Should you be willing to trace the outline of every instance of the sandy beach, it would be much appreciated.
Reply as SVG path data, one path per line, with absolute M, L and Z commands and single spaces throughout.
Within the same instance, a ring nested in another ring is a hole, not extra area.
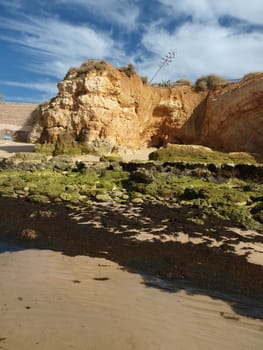
M 8 158 L 18 152 L 32 152 L 34 149 L 34 144 L 19 142 L 8 140 L 0 140 L 0 158 Z M 125 161 L 129 161 L 136 160 L 143 161 L 148 160 L 148 155 L 157 148 L 148 148 L 137 150 L 122 150 L 120 153 L 121 158 Z M 95 155 L 88 154 L 84 155 L 76 157 L 75 156 L 76 160 L 91 161 L 99 161 L 100 157 Z
M 32 203 L 23 200 L 0 197 L 0 227 L 2 240 L 14 240 L 24 247 L 28 248 L 47 249 L 58 251 L 70 256 L 86 255 L 99 258 L 107 258 L 130 270 L 170 280 L 190 281 L 199 288 L 210 290 L 250 297 L 261 300 L 263 291 L 262 236 L 253 231 L 237 230 L 231 227 L 226 227 L 214 219 L 204 227 L 200 227 L 197 233 L 195 224 L 184 219 L 189 208 L 170 208 L 166 206 L 150 204 L 140 205 L 122 205 L 111 203 L 94 203 L 75 209 L 49 203 L 45 204 Z M 259 308 L 258 315 L 263 317 L 263 309 Z M 244 244 L 247 249 L 241 249 Z
M 209 216 L 204 225 L 198 225 L 188 217 L 196 218 L 200 210 L 197 206 L 171 206 L 161 202 L 102 202 L 88 200 L 84 203 L 69 206 L 58 204 L 54 201 L 43 203 L 19 197 L 9 198 L 3 193 L 0 200 L 0 349 L 24 350 L 31 349 L 51 350 L 78 349 L 175 349 L 253 349 L 258 350 L 263 347 L 263 239 L 260 231 L 238 227 L 215 216 Z M 33 145 L 0 141 L 0 157 L 7 158 L 19 151 L 32 152 Z M 146 160 L 152 149 L 123 153 L 122 158 L 127 161 L 134 160 Z M 73 160 L 99 162 L 99 157 L 87 155 Z
M 258 350 L 263 347 L 263 321 L 242 316 L 235 313 L 227 303 L 217 298 L 191 292 L 190 288 L 186 290 L 176 290 L 176 283 L 169 283 L 150 276 L 143 278 L 139 275 L 125 271 L 117 264 L 105 259 L 92 258 L 84 256 L 70 257 L 48 250 L 22 250 L 2 245 L 2 252 L 0 256 L 0 272 L 1 276 L 0 301 L 1 316 L 0 323 L 0 348 L 18 350 L 39 349 L 43 350 L 88 349 L 136 349 L 140 350 L 149 349 L 179 350 L 200 349 L 217 350 L 221 349 Z M 149 287 L 143 282 L 147 279 L 157 287 Z

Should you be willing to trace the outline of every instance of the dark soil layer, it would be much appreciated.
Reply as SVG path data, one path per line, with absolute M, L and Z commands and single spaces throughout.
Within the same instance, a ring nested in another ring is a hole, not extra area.
M 263 317 L 263 266 L 247 263 L 245 256 L 237 256 L 231 253 L 228 244 L 217 247 L 210 247 L 205 243 L 199 244 L 172 242 L 162 242 L 158 239 L 161 234 L 168 234 L 172 231 L 182 231 L 194 237 L 197 228 L 196 224 L 186 219 L 189 215 L 189 208 L 185 206 L 180 208 L 170 208 L 166 206 L 145 203 L 136 207 L 128 204 L 120 205 L 92 204 L 75 210 L 58 205 L 33 203 L 23 200 L 0 197 L 0 240 L 14 240 L 24 248 L 52 249 L 71 256 L 86 255 L 97 257 L 102 257 L 115 261 L 128 270 L 163 278 L 170 281 L 179 280 L 191 283 L 198 288 L 232 294 L 251 298 L 260 303 L 261 307 L 257 308 L 257 317 Z M 202 228 L 202 233 L 208 238 L 228 237 L 229 241 L 236 239 L 235 233 L 227 231 L 227 223 L 215 217 L 211 217 Z M 134 234 L 135 230 L 148 232 L 156 235 L 156 240 L 150 241 L 139 241 L 131 238 Z M 162 232 L 153 230 L 159 228 L 162 222 L 167 222 Z M 134 208 L 139 210 L 140 215 L 131 214 Z M 263 241 L 261 235 L 257 240 Z

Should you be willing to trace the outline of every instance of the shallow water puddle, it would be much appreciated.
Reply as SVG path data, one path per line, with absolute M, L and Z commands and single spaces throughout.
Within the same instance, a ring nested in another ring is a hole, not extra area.
M 263 321 L 237 315 L 226 302 L 203 295 L 190 295 L 183 291 L 178 292 L 161 290 L 152 286 L 145 287 L 143 276 L 125 271 L 116 264 L 106 260 L 81 256 L 72 258 L 55 252 L 44 250 L 23 250 L 14 252 L 1 252 L 0 257 L 0 349 L 25 350 L 32 349 L 51 350 L 80 349 L 139 349 L 176 349 L 181 350 L 188 349 L 263 349 Z

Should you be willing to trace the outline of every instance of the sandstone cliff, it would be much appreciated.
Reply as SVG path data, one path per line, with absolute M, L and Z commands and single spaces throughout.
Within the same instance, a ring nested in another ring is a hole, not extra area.
M 263 74 L 254 79 L 242 83 L 230 84 L 212 91 L 195 91 L 191 86 L 177 86 L 173 88 L 162 88 L 144 84 L 141 78 L 136 74 L 128 69 L 119 70 L 104 62 L 88 61 L 77 69 L 70 69 L 63 81 L 58 84 L 58 95 L 47 104 L 40 105 L 34 127 L 30 135 L 30 141 L 54 142 L 58 139 L 74 140 L 86 145 L 90 150 L 101 148 L 108 152 L 117 147 L 139 148 L 149 146 L 160 146 L 170 143 L 189 143 L 206 145 L 225 151 L 241 150 L 255 152 L 262 151 L 263 85 Z
M 212 148 L 224 151 L 242 151 L 263 153 L 263 73 L 251 79 L 228 85 L 225 87 L 219 87 L 215 90 L 210 92 L 208 96 L 205 111 L 203 118 L 202 129 L 199 142 Z

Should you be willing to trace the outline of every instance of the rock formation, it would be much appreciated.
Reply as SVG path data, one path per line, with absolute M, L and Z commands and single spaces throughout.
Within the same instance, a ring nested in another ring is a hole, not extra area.
M 210 92 L 208 96 L 204 115 L 203 116 L 202 129 L 200 137 L 200 143 L 222 151 L 242 151 L 263 153 L 263 73 L 251 79 L 228 85 Z
M 144 84 L 143 80 L 129 67 L 125 69 L 117 69 L 102 61 L 87 61 L 79 68 L 70 69 L 63 81 L 58 84 L 58 95 L 47 104 L 40 105 L 34 127 L 29 136 L 30 141 L 45 142 L 55 142 L 59 139 L 72 140 L 82 143 L 90 150 L 100 150 L 104 152 L 110 152 L 117 147 L 139 148 L 153 146 L 160 146 L 170 143 L 186 143 L 207 145 L 225 151 L 237 151 L 263 152 L 263 130 L 262 126 L 263 114 L 263 74 L 259 75 L 254 79 L 219 87 L 213 90 L 196 91 L 190 86 L 176 86 L 172 88 L 163 88 Z

